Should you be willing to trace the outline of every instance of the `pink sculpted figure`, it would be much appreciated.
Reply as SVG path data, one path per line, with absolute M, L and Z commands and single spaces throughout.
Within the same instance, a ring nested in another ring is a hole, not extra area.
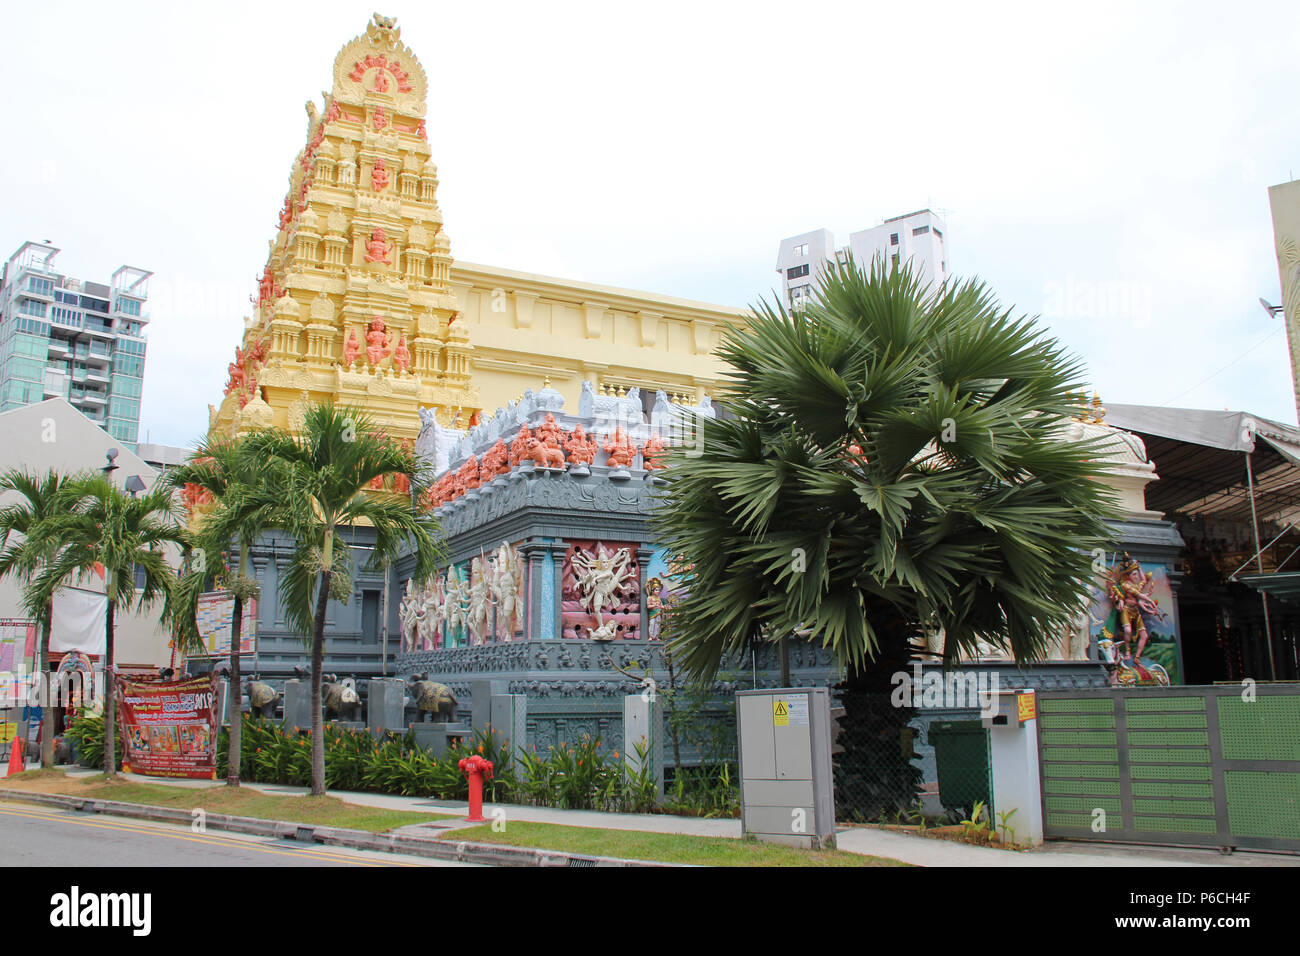
M 642 449 L 643 467 L 648 471 L 660 470 L 664 468 L 667 449 L 661 437 L 656 433 L 651 435 Z
M 349 369 L 356 361 L 361 351 L 361 347 L 355 329 L 352 329 L 344 347 L 344 366 Z
M 367 244 L 367 251 L 365 257 L 366 262 L 382 262 L 386 264 L 391 264 L 391 254 L 393 247 L 386 239 L 385 229 L 380 228 L 372 231 L 370 240 Z
M 523 424 L 509 448 L 508 463 L 511 468 L 518 466 L 528 454 L 528 442 L 533 436 L 528 424 Z
M 243 392 L 246 382 L 246 374 L 243 366 L 244 362 L 242 349 L 236 345 L 235 352 L 235 360 L 228 365 L 229 378 L 224 394 L 228 395 L 236 391 Z
M 410 365 L 410 353 L 406 343 L 404 333 L 402 333 L 393 353 L 393 365 L 404 372 Z
M 376 192 L 380 192 L 384 190 L 390 181 L 390 177 L 385 160 L 380 158 L 375 161 L 372 171 L 371 179 L 373 188 Z
M 389 124 L 388 117 L 386 111 L 383 107 L 378 107 L 375 111 L 373 119 L 374 128 L 376 132 L 380 132 L 387 128 Z
M 379 69 L 376 73 L 373 89 L 379 92 L 386 92 L 389 87 L 389 81 L 383 69 Z
M 537 468 L 556 469 L 563 470 L 565 462 L 564 453 L 558 448 L 550 447 L 537 438 L 531 438 L 528 443 L 528 448 L 525 460 L 532 460 Z
M 630 441 L 621 425 L 612 437 L 604 443 L 603 447 L 607 454 L 607 465 L 611 468 L 630 468 L 636 453 L 636 447 Z
M 391 353 L 391 337 L 386 332 L 386 325 L 377 315 L 370 324 L 366 337 L 368 344 L 366 350 L 368 361 L 371 366 L 378 365 L 380 361 Z
M 595 441 L 586 434 L 582 425 L 578 424 L 567 439 L 564 446 L 568 453 L 568 458 L 571 464 L 580 465 L 591 465 L 597 451 Z
M 563 441 L 563 433 L 555 420 L 553 413 L 548 412 L 544 420 L 537 428 L 536 435 L 546 446 L 556 449 L 561 449 Z

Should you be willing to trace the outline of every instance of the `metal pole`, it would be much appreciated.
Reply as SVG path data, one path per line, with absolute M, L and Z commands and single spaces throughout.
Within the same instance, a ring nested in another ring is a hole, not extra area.
M 1252 529 L 1257 550 L 1256 555 L 1257 571 L 1263 574 L 1262 557 L 1262 550 L 1259 533 L 1253 482 L 1253 470 L 1250 451 L 1245 454 L 1252 522 Z M 1272 645 L 1267 593 L 1261 590 L 1260 595 L 1263 609 L 1266 638 L 1271 677 L 1270 679 L 1276 681 L 1276 669 Z
M 382 635 L 381 650 L 381 677 L 387 677 L 387 669 L 388 626 L 389 616 L 390 568 L 387 559 L 384 565 L 384 581 L 382 603 L 382 626 L 381 631 Z

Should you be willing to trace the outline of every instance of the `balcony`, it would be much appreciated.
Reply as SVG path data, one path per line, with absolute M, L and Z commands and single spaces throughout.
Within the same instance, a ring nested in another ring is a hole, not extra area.
M 107 403 L 107 395 L 102 392 L 88 390 L 83 392 L 79 396 L 74 389 L 73 396 L 73 400 L 91 403 L 106 407 Z
M 51 353 L 58 352 L 66 356 L 71 354 L 72 350 L 71 343 L 65 340 L 54 337 L 50 337 L 48 344 L 48 348 Z

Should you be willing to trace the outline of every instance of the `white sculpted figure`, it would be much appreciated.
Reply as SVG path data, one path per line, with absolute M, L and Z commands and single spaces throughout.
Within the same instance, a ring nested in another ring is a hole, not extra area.
M 468 589 L 453 566 L 449 566 L 447 573 L 445 586 L 438 605 L 438 619 L 442 626 L 445 645 L 448 641 L 452 631 L 457 628 L 467 628 L 469 623 L 468 611 Z
M 422 606 L 423 593 L 419 592 L 413 592 L 413 581 L 408 579 L 398 609 L 399 621 L 401 628 L 403 650 L 409 652 L 415 650 L 415 633 L 417 629 L 417 608 Z
M 603 609 L 612 605 L 615 595 L 626 589 L 634 574 L 631 554 L 629 548 L 621 548 L 612 554 L 601 545 L 597 545 L 596 553 L 581 551 L 575 552 L 572 561 L 577 587 L 583 607 L 597 618 L 597 628 L 592 631 L 592 637 L 598 640 L 612 640 L 617 627 L 614 618 L 605 623 L 602 613 Z
M 505 639 L 511 639 L 516 629 L 515 618 L 520 615 L 522 603 L 521 597 L 523 582 L 523 561 L 519 550 L 510 546 L 509 542 L 503 542 L 495 556 L 495 567 L 490 581 L 493 601 L 499 610 L 498 623 Z
M 476 637 L 478 643 L 484 643 L 488 637 L 490 615 L 494 603 L 490 579 L 491 575 L 486 557 L 472 559 L 471 568 L 471 583 L 468 590 L 468 603 L 467 610 L 468 622 Z

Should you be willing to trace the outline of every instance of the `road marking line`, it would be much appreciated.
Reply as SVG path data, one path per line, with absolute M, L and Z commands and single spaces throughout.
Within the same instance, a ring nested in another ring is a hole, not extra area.
M 395 860 L 390 863 L 345 856 L 332 848 L 320 845 L 278 849 L 263 843 L 215 834 L 199 836 L 190 836 L 167 829 L 176 825 L 164 823 L 156 826 L 150 826 L 124 821 L 118 821 L 101 818 L 97 820 L 82 820 L 63 812 L 32 808 L 35 812 L 0 807 L 0 814 L 46 820 L 60 820 L 79 826 L 166 837 L 171 839 L 216 846 L 249 848 L 264 852 L 309 859 L 323 859 L 364 866 L 382 866 L 386 865 L 416 867 L 421 865 Z M 381 852 L 358 850 L 354 852 Z

